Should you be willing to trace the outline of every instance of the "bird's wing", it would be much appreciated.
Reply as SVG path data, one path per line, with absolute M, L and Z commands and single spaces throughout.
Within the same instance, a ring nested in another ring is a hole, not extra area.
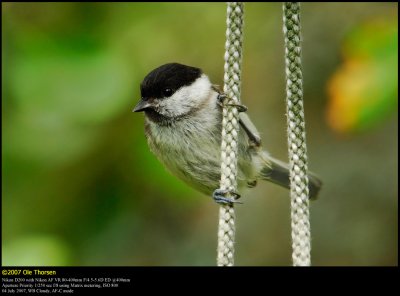
M 261 146 L 261 137 L 257 129 L 250 119 L 248 115 L 244 112 L 239 113 L 239 122 L 241 126 L 244 130 L 252 143 L 257 147 Z

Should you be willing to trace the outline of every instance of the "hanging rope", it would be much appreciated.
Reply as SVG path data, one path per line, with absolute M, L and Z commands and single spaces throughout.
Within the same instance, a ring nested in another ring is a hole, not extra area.
M 226 95 L 226 100 L 223 105 L 222 135 L 221 152 L 221 172 L 220 189 L 232 192 L 236 192 L 237 182 L 236 180 L 237 170 L 238 137 L 239 129 L 239 113 L 236 105 L 240 103 L 240 88 L 241 70 L 242 48 L 242 34 L 244 10 L 244 4 L 240 2 L 228 2 L 227 7 L 227 25 L 225 49 L 224 82 L 224 92 Z M 217 266 L 233 266 L 234 262 L 235 215 L 233 204 L 220 205 L 219 218 L 218 245 Z
M 286 75 L 287 111 L 288 137 L 288 145 L 290 165 L 291 199 L 291 216 L 292 238 L 292 246 L 293 250 L 292 257 L 294 266 L 309 266 L 311 263 L 310 253 L 311 249 L 310 236 L 309 207 L 309 197 L 307 170 L 306 140 L 303 101 L 302 74 L 301 66 L 300 25 L 300 7 L 299 2 L 284 2 L 283 7 L 283 14 L 285 45 Z

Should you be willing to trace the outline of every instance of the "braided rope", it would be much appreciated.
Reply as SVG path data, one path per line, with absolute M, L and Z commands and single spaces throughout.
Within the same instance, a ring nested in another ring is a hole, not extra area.
M 239 113 L 236 106 L 225 106 L 228 104 L 238 104 L 240 101 L 240 86 L 241 70 L 242 48 L 242 35 L 244 8 L 244 4 L 240 2 L 227 2 L 227 25 L 225 49 L 224 82 L 224 92 L 227 96 L 223 109 L 222 130 L 221 157 L 221 172 L 220 189 L 236 192 L 237 182 L 236 180 L 237 172 L 238 134 L 239 130 Z M 217 266 L 233 266 L 234 262 L 235 215 L 233 204 L 220 206 L 219 217 Z
M 299 2 L 284 2 L 283 7 L 283 14 L 285 45 L 286 75 L 287 108 L 288 140 L 289 160 L 290 158 L 291 206 L 292 246 L 293 250 L 292 257 L 294 266 L 309 266 L 311 263 L 310 253 L 311 249 L 310 236 L 309 208 L 307 166 L 305 124 L 304 115 L 301 61 L 300 30 L 300 7 Z

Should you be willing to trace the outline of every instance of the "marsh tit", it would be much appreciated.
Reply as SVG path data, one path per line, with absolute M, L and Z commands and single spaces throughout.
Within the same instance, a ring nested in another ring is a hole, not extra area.
M 170 172 L 194 188 L 214 198 L 217 203 L 228 203 L 235 202 L 240 195 L 236 193 L 229 193 L 216 190 L 219 186 L 221 170 L 221 155 L 222 107 L 224 95 L 217 87 L 211 83 L 207 75 L 203 73 L 201 69 L 176 63 L 168 63 L 153 70 L 145 77 L 140 86 L 141 92 L 141 99 L 132 111 L 145 113 L 145 133 L 150 149 Z M 240 117 L 240 125 L 238 151 L 238 170 L 237 179 L 239 191 L 245 187 L 254 187 L 259 179 L 269 181 L 290 189 L 289 173 L 288 164 L 273 158 L 262 148 L 260 134 L 245 112 L 241 112 Z M 310 172 L 309 176 L 309 191 L 311 200 L 316 198 L 322 182 Z

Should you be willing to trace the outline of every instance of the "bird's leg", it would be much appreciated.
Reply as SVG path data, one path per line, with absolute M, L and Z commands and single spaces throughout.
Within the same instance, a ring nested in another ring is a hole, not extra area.
M 227 97 L 225 93 L 219 93 L 217 98 L 217 102 L 220 107 L 229 106 L 233 106 L 237 107 L 239 112 L 243 112 L 243 113 L 239 115 L 239 122 L 249 138 L 252 146 L 256 147 L 260 147 L 261 145 L 261 138 L 256 128 L 246 113 L 245 112 L 249 109 L 245 106 L 240 104 L 228 104 L 224 103 Z
M 218 105 L 222 107 L 227 106 L 237 107 L 239 113 L 240 112 L 245 112 L 249 109 L 247 107 L 241 104 L 232 103 L 226 104 L 228 103 L 225 103 L 226 98 L 227 98 L 226 94 L 222 93 L 220 93 L 217 98 L 218 102 Z
M 240 198 L 240 194 L 236 192 L 227 190 L 220 189 L 216 189 L 213 193 L 213 198 L 216 203 L 225 205 L 229 204 L 238 203 L 242 204 L 243 203 L 236 200 Z M 228 106 L 237 107 L 239 113 L 240 112 L 246 112 L 248 108 L 245 106 L 240 104 L 230 103 L 229 104 L 225 103 L 226 98 L 227 100 L 227 95 L 224 93 L 219 93 L 217 99 L 217 104 L 221 107 Z
M 225 205 L 229 204 L 238 203 L 242 204 L 243 203 L 236 200 L 240 198 L 240 194 L 236 192 L 227 190 L 220 189 L 216 189 L 213 193 L 213 198 L 216 203 Z

